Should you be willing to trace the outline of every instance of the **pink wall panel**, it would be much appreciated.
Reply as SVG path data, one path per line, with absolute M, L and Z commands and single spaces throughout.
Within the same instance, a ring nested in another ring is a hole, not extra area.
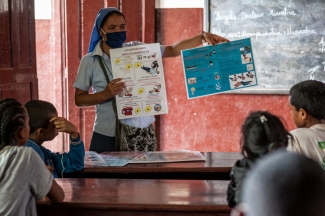
M 55 37 L 54 31 L 52 31 L 55 27 L 51 20 L 35 20 L 36 42 L 37 75 L 38 79 L 39 99 L 52 103 L 56 107 L 59 116 L 62 116 L 62 96 L 63 92 L 62 85 L 62 73 L 60 65 L 60 56 L 60 51 L 55 51 L 57 45 L 60 49 L 60 43 L 56 44 L 55 41 L 58 41 L 60 37 Z M 61 151 L 63 149 L 68 147 L 68 144 L 63 148 L 63 136 L 60 132 L 59 134 L 54 140 L 46 142 L 42 145 L 52 151 L 57 152 Z M 59 64 L 56 64 L 58 60 Z
M 160 140 L 161 144 L 161 150 L 174 150 L 185 149 L 203 151 L 219 151 L 223 152 L 232 151 L 239 151 L 240 129 L 242 123 L 249 112 L 256 110 L 267 110 L 282 117 L 287 123 L 289 130 L 294 128 L 291 118 L 287 102 L 288 95 L 253 95 L 231 94 L 222 94 L 187 100 L 181 56 L 164 60 L 164 67 L 167 91 L 169 113 L 166 115 L 162 115 L 160 120 L 161 136 Z M 157 38 L 161 44 L 171 44 L 180 40 L 194 36 L 202 31 L 203 27 L 203 9 L 190 9 L 157 9 Z

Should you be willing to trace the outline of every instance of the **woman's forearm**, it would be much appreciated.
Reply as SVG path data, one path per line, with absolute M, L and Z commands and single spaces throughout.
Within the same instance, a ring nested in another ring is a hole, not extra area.
M 170 46 L 166 46 L 164 51 L 163 58 L 174 57 L 180 55 L 182 50 L 193 48 L 198 46 L 202 44 L 202 40 L 207 42 L 210 44 L 215 45 L 219 43 L 225 42 L 229 42 L 229 40 L 220 36 L 216 35 L 206 32 L 202 32 L 202 33 L 193 37 L 176 43 Z
M 80 91 L 77 95 L 77 91 L 76 89 L 75 98 L 75 105 L 79 107 L 83 107 L 94 106 L 104 102 L 110 99 L 110 98 L 104 95 L 104 92 L 99 92 L 94 94 L 90 94 L 87 92 L 80 93 Z
M 200 34 L 198 35 L 193 37 L 176 43 L 172 45 L 168 46 L 165 47 L 165 52 L 164 50 L 163 58 L 174 57 L 175 57 L 181 54 L 181 50 L 189 49 L 201 45 L 202 43 L 201 38 L 202 40 L 202 35 Z

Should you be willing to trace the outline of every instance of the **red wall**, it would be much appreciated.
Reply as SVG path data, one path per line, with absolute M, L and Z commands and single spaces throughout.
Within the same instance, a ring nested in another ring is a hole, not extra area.
M 181 61 L 181 56 L 176 58 L 164 60 L 164 69 L 166 82 L 169 113 L 160 117 L 161 137 L 161 150 L 176 150 L 183 149 L 203 151 L 218 151 L 222 152 L 233 151 L 239 151 L 240 129 L 242 123 L 245 118 L 251 111 L 258 110 L 267 110 L 283 118 L 290 130 L 295 127 L 291 119 L 289 108 L 287 103 L 288 95 L 253 95 L 231 94 L 221 94 L 193 99 L 187 99 L 184 77 L 183 67 Z M 200 33 L 203 29 L 203 8 L 187 8 L 185 9 L 157 9 L 157 38 L 161 44 L 171 44 L 183 39 L 188 38 Z

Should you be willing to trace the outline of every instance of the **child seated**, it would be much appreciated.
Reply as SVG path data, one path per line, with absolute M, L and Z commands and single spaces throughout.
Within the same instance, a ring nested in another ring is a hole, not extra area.
M 29 132 L 29 118 L 26 110 L 16 99 L 8 99 L 0 100 L 0 215 L 37 215 L 36 211 L 35 198 L 39 200 L 46 196 L 53 202 L 62 202 L 64 198 L 64 193 L 61 187 L 56 182 L 53 177 L 46 168 L 38 155 L 31 148 L 23 147 L 28 138 Z
M 232 210 L 232 216 L 240 215 L 259 216 L 324 216 L 325 208 L 324 202 L 325 198 L 325 173 L 317 163 L 311 159 L 303 156 L 285 151 L 278 151 L 263 158 L 249 173 L 244 182 L 243 189 L 243 198 L 242 203 Z
M 287 132 L 279 118 L 265 111 L 259 111 L 253 112 L 246 118 L 241 130 L 242 134 L 241 141 L 241 147 L 244 158 L 237 161 L 231 171 L 230 176 L 231 180 L 228 186 L 227 195 L 227 199 L 229 207 L 233 207 L 237 204 L 241 202 L 242 184 L 248 170 L 252 168 L 257 160 L 270 152 L 276 149 L 285 148 L 287 147 L 290 134 Z
M 297 129 L 291 131 L 293 138 L 292 144 L 288 146 L 287 150 L 297 153 L 302 154 L 314 160 L 321 165 L 325 170 L 325 124 L 323 121 L 325 118 L 325 83 L 314 80 L 306 80 L 295 85 L 290 89 L 289 96 L 289 106 L 291 111 L 291 115 Z
M 76 172 L 84 168 L 84 155 L 85 157 L 84 143 L 80 138 L 77 127 L 63 117 L 59 117 L 56 108 L 51 103 L 39 100 L 32 100 L 27 102 L 25 106 L 30 118 L 29 124 L 30 130 L 29 138 L 25 146 L 32 147 L 37 152 L 49 170 L 53 172 L 53 175 L 56 179 L 59 175 L 62 177 L 64 173 Z M 53 153 L 41 145 L 45 142 L 52 140 L 58 135 L 58 132 L 64 132 L 70 134 L 70 152 L 61 154 L 59 153 Z

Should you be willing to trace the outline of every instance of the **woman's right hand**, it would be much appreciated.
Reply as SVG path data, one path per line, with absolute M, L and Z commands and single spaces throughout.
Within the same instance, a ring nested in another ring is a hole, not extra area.
M 118 79 L 114 79 L 108 84 L 103 92 L 103 94 L 108 98 L 106 99 L 110 99 L 122 92 L 124 91 L 125 87 L 126 87 L 125 82 L 121 82 L 122 80 L 122 78 L 116 78 Z
M 96 94 L 91 94 L 87 91 L 86 91 L 76 88 L 75 95 L 75 103 L 77 107 L 83 107 L 94 106 L 98 104 L 102 103 L 110 99 L 124 91 L 125 87 L 126 87 L 125 82 L 121 82 L 123 78 L 119 78 L 112 80 L 106 87 L 103 91 L 95 93 Z

